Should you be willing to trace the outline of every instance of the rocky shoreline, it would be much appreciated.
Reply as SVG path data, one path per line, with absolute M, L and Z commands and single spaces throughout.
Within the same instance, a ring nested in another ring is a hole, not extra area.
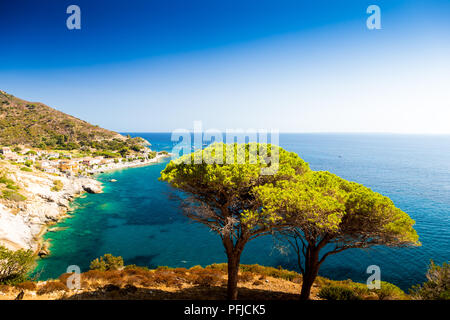
M 84 193 L 102 193 L 102 184 L 94 178 L 88 177 L 60 176 L 38 171 L 31 172 L 21 171 L 17 166 L 11 165 L 6 162 L 2 162 L 2 167 L 8 171 L 8 177 L 19 186 L 21 194 L 25 195 L 27 200 L 18 202 L 2 199 L 0 203 L 0 244 L 12 250 L 24 249 L 31 250 L 40 257 L 50 254 L 49 243 L 43 241 L 42 236 L 48 231 L 50 227 L 69 215 L 67 213 L 70 209 L 70 203 L 78 196 Z M 171 155 L 159 155 L 154 158 L 143 162 L 139 161 L 125 162 L 118 163 L 108 167 L 96 169 L 93 173 L 99 173 L 107 171 L 149 165 Z M 58 191 L 54 188 L 56 179 L 62 182 L 62 188 Z
M 95 174 L 110 171 L 128 168 L 144 166 L 156 163 L 165 158 L 171 157 L 171 154 L 167 153 L 169 154 L 157 154 L 154 158 L 146 160 L 138 160 L 134 161 L 126 162 L 113 163 L 105 165 L 99 168 L 89 170 L 89 173 Z
M 67 216 L 67 212 L 70 208 L 70 202 L 80 195 L 84 192 L 98 193 L 102 191 L 102 187 L 101 183 L 94 179 L 85 177 L 73 177 L 57 176 L 40 172 L 26 172 L 19 170 L 13 166 L 8 166 L 8 177 L 16 183 L 26 200 L 17 202 L 12 200 L 1 199 L 0 208 L 0 244 L 12 250 L 25 249 L 31 250 L 40 255 L 44 255 L 48 250 L 42 242 L 42 235 L 46 232 L 47 226 L 57 223 L 62 218 Z M 56 179 L 62 182 L 62 187 L 58 192 L 54 187 Z

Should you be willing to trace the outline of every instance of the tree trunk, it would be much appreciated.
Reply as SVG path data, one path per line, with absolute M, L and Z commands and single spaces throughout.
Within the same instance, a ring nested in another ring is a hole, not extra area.
M 302 287 L 301 291 L 300 300 L 309 300 L 312 286 L 318 274 L 319 266 L 319 250 L 316 248 L 307 247 L 307 253 L 305 259 L 305 271 L 303 275 L 302 283 Z
M 227 299 L 230 300 L 237 300 L 238 292 L 237 288 L 238 280 L 238 275 L 240 259 L 240 252 L 231 252 L 228 256 L 228 276 Z

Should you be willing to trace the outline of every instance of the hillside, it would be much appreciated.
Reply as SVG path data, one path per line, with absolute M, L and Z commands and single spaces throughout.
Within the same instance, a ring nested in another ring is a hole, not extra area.
M 54 109 L 42 103 L 25 101 L 0 90 L 0 145 L 12 145 L 19 144 L 42 148 L 67 149 L 77 149 L 81 147 L 96 147 L 95 142 L 114 141 L 125 141 L 126 137 L 112 131 L 104 129 Z

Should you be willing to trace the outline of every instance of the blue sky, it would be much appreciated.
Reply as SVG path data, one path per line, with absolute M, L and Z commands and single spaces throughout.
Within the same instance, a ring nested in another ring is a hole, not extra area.
M 169 131 L 179 128 L 191 129 L 194 120 L 202 120 L 204 128 L 278 129 L 282 132 L 387 132 L 410 133 L 450 133 L 448 122 L 450 118 L 450 1 L 337 1 L 243 0 L 239 1 L 193 0 L 188 1 L 170 0 L 95 1 L 73 0 L 22 0 L 12 1 L 0 0 L 0 88 L 24 99 L 42 102 L 95 124 L 117 131 Z M 66 7 L 75 3 L 81 7 L 82 30 L 67 30 L 66 25 Z M 366 25 L 366 7 L 376 3 L 381 9 L 382 30 L 367 30 Z

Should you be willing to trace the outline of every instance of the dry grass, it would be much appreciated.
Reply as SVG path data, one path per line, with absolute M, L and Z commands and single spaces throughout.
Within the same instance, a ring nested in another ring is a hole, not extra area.
M 217 300 L 226 299 L 226 289 L 227 281 L 226 264 L 216 264 L 204 268 L 196 266 L 189 269 L 161 267 L 154 270 L 133 266 L 128 266 L 121 270 L 102 271 L 92 270 L 81 274 L 81 290 L 69 290 L 65 284 L 70 274 L 62 274 L 58 280 L 37 283 L 27 282 L 14 286 L 0 286 L 0 299 L 14 299 L 22 290 L 26 290 L 24 299 L 182 299 L 206 299 Z M 255 265 L 244 265 L 240 267 L 238 288 L 240 299 L 257 300 L 298 299 L 301 288 L 301 275 L 295 272 L 274 268 Z M 372 292 L 368 292 L 364 285 L 354 283 L 350 281 L 334 281 L 318 277 L 312 288 L 311 299 L 318 299 L 319 290 L 324 287 L 332 285 L 338 285 L 353 289 L 359 294 L 363 294 L 365 299 L 378 299 L 377 295 Z
M 61 281 L 57 280 L 58 281 L 49 281 L 44 284 L 45 285 L 40 286 L 36 293 L 39 295 L 51 294 L 51 293 L 63 291 L 68 291 L 68 290 L 67 286 L 63 283 Z

